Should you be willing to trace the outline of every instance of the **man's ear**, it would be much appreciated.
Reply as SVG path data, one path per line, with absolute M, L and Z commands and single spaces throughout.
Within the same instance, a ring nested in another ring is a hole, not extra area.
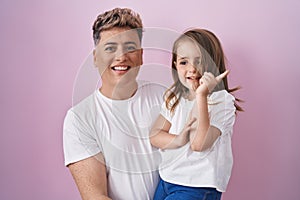
M 93 58 L 94 66 L 97 67 L 96 64 L 96 49 L 94 49 L 93 52 Z
M 140 66 L 143 65 L 143 48 L 140 49 L 141 53 L 141 62 Z

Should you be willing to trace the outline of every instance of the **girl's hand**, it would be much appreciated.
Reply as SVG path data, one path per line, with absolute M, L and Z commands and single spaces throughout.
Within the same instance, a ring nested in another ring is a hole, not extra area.
M 175 146 L 180 147 L 186 144 L 189 140 L 189 134 L 193 124 L 196 120 L 196 118 L 193 118 L 189 120 L 184 127 L 180 134 L 176 136 L 174 141 L 173 142 L 177 145 Z
M 206 96 L 213 91 L 213 90 L 216 86 L 218 84 L 222 81 L 222 79 L 228 75 L 229 71 L 230 70 L 226 70 L 226 71 L 216 77 L 211 73 L 209 72 L 204 72 L 204 73 L 199 81 L 199 86 L 196 90 L 196 95 L 202 95 Z

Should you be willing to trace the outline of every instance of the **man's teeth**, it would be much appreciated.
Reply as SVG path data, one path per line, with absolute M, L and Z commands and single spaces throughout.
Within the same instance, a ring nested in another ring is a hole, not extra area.
M 121 71 L 125 71 L 129 69 L 129 67 L 125 66 L 116 66 L 111 68 L 114 70 Z

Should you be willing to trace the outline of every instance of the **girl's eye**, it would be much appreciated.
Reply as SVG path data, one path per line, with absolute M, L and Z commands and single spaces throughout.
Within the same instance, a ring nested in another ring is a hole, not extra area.
M 195 60 L 195 65 L 198 66 L 199 66 L 201 62 L 199 61 L 201 60 L 197 60 L 196 62 Z
M 187 63 L 187 61 L 180 61 L 179 64 L 182 65 L 186 65 Z

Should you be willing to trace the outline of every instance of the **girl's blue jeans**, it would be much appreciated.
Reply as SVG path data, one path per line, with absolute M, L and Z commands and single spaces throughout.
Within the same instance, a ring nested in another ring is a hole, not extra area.
M 214 188 L 197 187 L 193 187 L 183 186 L 166 182 L 161 179 L 156 189 L 155 195 L 153 200 L 220 200 L 221 198 L 222 193 L 218 191 Z

